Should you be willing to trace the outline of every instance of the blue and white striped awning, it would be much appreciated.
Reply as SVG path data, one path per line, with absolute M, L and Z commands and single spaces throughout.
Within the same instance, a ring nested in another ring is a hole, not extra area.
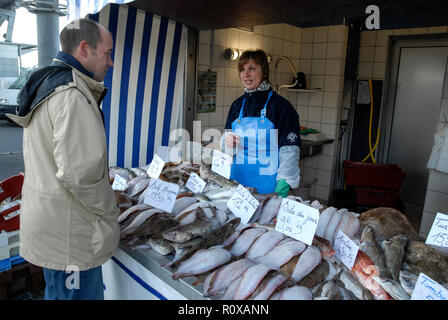
M 179 23 L 127 5 L 109 4 L 98 13 L 90 15 L 90 18 L 105 26 L 112 34 L 114 41 L 114 50 L 112 56 L 115 65 L 108 73 L 103 83 L 110 89 L 102 104 L 104 114 L 110 166 L 132 167 L 143 166 L 151 162 L 153 155 L 159 146 L 168 146 L 170 131 L 182 127 L 183 113 L 185 69 L 187 42 L 187 27 Z M 95 3 L 99 1 L 89 1 Z

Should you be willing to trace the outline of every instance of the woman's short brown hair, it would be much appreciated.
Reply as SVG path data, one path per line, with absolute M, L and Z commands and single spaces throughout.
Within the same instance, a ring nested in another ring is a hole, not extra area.
M 263 73 L 263 80 L 267 80 L 269 83 L 269 66 L 268 59 L 266 54 L 263 50 L 259 49 L 257 50 L 251 51 L 249 50 L 242 53 L 238 60 L 238 71 L 241 72 L 243 68 L 244 64 L 245 64 L 251 59 L 255 61 L 256 63 L 260 65 Z

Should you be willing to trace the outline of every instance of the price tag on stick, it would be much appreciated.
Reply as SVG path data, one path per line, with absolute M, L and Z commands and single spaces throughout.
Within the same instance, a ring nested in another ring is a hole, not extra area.
M 155 153 L 152 161 L 147 171 L 148 175 L 152 178 L 154 179 L 158 179 L 162 171 L 165 164 L 165 162 L 156 154 Z
M 166 212 L 171 213 L 179 190 L 179 185 L 171 183 L 166 182 L 158 179 L 151 179 L 149 184 L 145 192 L 147 194 L 143 202 L 155 208 L 162 210 Z
M 232 213 L 236 216 L 241 218 L 241 223 L 246 225 L 258 207 L 259 203 L 251 194 L 248 190 L 239 184 L 236 190 L 228 201 L 227 206 Z
M 191 172 L 190 176 L 186 183 L 186 187 L 190 190 L 195 193 L 202 193 L 203 190 L 206 185 L 206 182 L 199 177 L 196 173 L 192 172 Z
M 353 267 L 359 248 L 355 243 L 340 230 L 339 230 L 337 234 L 336 238 L 334 242 L 335 256 L 350 269 Z
M 423 273 L 420 273 L 416 284 L 411 297 L 411 300 L 448 300 L 448 290 L 435 281 L 433 280 Z
M 113 190 L 122 191 L 126 188 L 127 184 L 127 182 L 124 178 L 117 174 L 116 174 L 114 178 L 114 183 L 113 181 L 112 188 Z
M 308 245 L 311 245 L 312 243 L 319 219 L 319 210 L 292 200 L 284 198 L 282 201 L 277 217 L 276 230 L 285 234 L 286 235 L 303 242 Z
M 426 244 L 441 247 L 448 248 L 448 215 L 440 213 L 437 213 L 432 226 L 426 240 Z
M 214 149 L 213 154 L 212 165 L 211 170 L 226 178 L 227 179 L 229 179 L 231 174 L 231 167 L 233 159 L 230 155 L 223 153 L 218 150 Z

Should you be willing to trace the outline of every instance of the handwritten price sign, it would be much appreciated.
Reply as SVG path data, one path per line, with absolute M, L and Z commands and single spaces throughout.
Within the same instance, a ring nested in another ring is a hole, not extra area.
M 211 170 L 228 179 L 230 178 L 231 171 L 231 167 L 233 159 L 230 155 L 223 153 L 218 150 L 214 149 L 213 151 L 213 155 L 212 164 Z
M 227 206 L 232 213 L 236 216 L 241 218 L 241 223 L 247 224 L 250 219 L 258 207 L 259 203 L 251 194 L 248 190 L 241 185 L 239 185 L 236 190 L 228 201 Z
M 165 162 L 156 154 L 155 153 L 152 161 L 147 171 L 148 175 L 152 178 L 154 179 L 158 179 L 163 168 L 165 164 Z
M 430 231 L 428 235 L 426 240 L 426 244 L 431 245 L 448 248 L 448 215 L 440 213 L 437 213 Z
M 419 278 L 418 276 L 417 282 L 411 297 L 411 300 L 448 300 L 448 293 L 447 289 L 446 289 L 423 273 L 420 273 Z
M 339 230 L 334 243 L 335 255 L 336 257 L 350 269 L 353 267 L 359 248 L 355 243 L 340 230 Z
M 146 192 L 148 192 L 143 202 L 155 208 L 162 210 L 166 212 L 171 213 L 179 190 L 179 185 L 166 182 L 161 180 L 155 179 L 151 179 L 148 187 Z
M 286 235 L 303 242 L 308 245 L 311 245 L 317 226 L 319 218 L 319 213 L 318 209 L 313 208 L 295 201 L 284 198 L 282 201 L 277 217 L 276 230 L 285 234 Z
M 190 190 L 195 193 L 202 193 L 203 190 L 206 185 L 206 182 L 199 177 L 196 173 L 192 172 L 186 184 L 186 187 Z
M 127 182 L 124 178 L 117 174 L 116 174 L 114 178 L 114 181 L 112 185 L 112 189 L 115 190 L 122 191 L 126 188 L 127 184 Z

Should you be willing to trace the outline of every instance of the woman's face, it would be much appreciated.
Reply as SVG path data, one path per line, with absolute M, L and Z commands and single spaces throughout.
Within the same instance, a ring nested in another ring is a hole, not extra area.
M 257 64 L 253 59 L 249 59 L 245 65 L 244 63 L 242 70 L 240 70 L 240 79 L 242 83 L 247 90 L 251 90 L 256 89 L 260 85 L 263 80 L 263 74 L 262 70 L 261 65 Z

